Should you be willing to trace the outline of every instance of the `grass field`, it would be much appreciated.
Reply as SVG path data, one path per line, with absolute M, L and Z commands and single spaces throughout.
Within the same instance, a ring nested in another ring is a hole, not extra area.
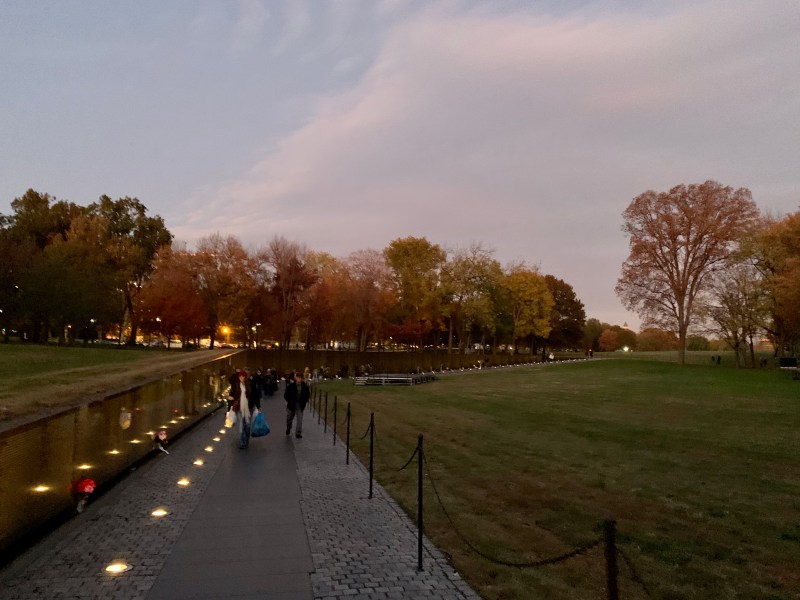
M 142 382 L 160 374 L 170 375 L 184 368 L 210 360 L 226 353 L 220 350 L 191 352 L 130 349 L 112 347 L 90 348 L 76 347 L 61 347 L 19 344 L 0 344 L 0 422 L 11 419 L 72 404 L 91 394 L 103 393 Z
M 366 464 L 368 443 L 359 440 L 374 410 L 378 442 L 376 465 L 379 480 L 412 516 L 416 513 L 416 467 L 397 471 L 413 452 L 419 432 L 424 434 L 425 454 L 444 505 L 460 531 L 484 553 L 507 562 L 533 561 L 563 553 L 600 536 L 604 515 L 611 513 L 618 519 L 618 541 L 655 599 L 690 599 L 800 598 L 800 382 L 777 370 L 749 370 L 622 359 L 456 374 L 413 388 L 357 388 L 344 381 L 319 385 L 340 400 L 340 421 L 347 401 L 352 402 L 354 447 Z M 558 565 L 522 570 L 494 564 L 470 551 L 448 523 L 426 481 L 426 533 L 453 558 L 454 565 L 486 599 L 550 599 L 605 598 L 602 546 Z M 648 597 L 620 561 L 620 598 L 627 599 Z

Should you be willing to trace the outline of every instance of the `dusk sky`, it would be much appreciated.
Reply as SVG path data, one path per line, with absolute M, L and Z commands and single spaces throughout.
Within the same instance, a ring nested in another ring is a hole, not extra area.
M 361 248 L 381 249 L 397 237 L 424 236 L 450 250 L 481 241 L 503 263 L 522 260 L 572 284 L 589 316 L 638 328 L 639 318 L 623 309 L 613 290 L 628 249 L 620 215 L 638 193 L 712 179 L 729 186 L 749 188 L 761 210 L 778 216 L 797 211 L 800 203 L 800 4 L 797 0 L 612 2 L 546 1 L 376 1 L 142 0 L 135 2 L 1 0 L 0 9 L 0 213 L 11 213 L 10 202 L 30 188 L 86 206 L 101 195 L 137 197 L 187 244 L 214 232 L 234 235 L 254 249 L 278 234 L 341 257 Z

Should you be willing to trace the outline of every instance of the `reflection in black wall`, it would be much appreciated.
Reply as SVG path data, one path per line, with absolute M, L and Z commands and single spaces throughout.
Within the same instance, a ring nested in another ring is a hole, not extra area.
M 225 357 L 213 362 L 114 396 L 69 410 L 61 414 L 0 433 L 0 562 L 10 555 L 14 545 L 32 530 L 58 516 L 66 514 L 75 509 L 77 499 L 73 489 L 75 482 L 85 477 L 91 478 L 98 486 L 104 484 L 150 453 L 154 451 L 153 437 L 159 429 L 165 429 L 171 437 L 194 423 L 217 408 L 224 389 L 215 373 L 231 371 L 231 357 Z

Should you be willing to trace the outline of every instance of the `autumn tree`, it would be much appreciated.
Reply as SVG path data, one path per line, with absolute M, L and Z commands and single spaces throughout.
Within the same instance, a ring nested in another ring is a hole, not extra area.
M 38 252 L 35 244 L 31 241 L 18 242 L 13 239 L 8 229 L 0 226 L 0 327 L 3 331 L 3 342 L 8 343 L 11 329 L 21 322 L 24 311 L 24 305 L 20 297 L 20 288 L 30 268 L 31 262 Z
M 21 295 L 22 301 L 29 309 L 34 322 L 40 322 L 57 331 L 59 343 L 71 342 L 79 331 L 86 330 L 92 323 L 113 321 L 119 316 L 115 311 L 121 306 L 115 273 L 97 250 L 96 245 L 87 243 L 80 237 L 74 236 L 67 240 L 57 239 L 36 256 L 24 280 Z
M 16 198 L 10 203 L 14 214 L 8 219 L 10 238 L 17 242 L 29 241 L 36 245 L 37 249 L 42 250 L 56 238 L 65 239 L 74 218 L 84 213 L 85 209 L 73 203 L 57 199 L 48 194 L 29 189 L 20 197 Z
M 674 332 L 655 328 L 648 328 L 641 331 L 637 337 L 637 350 L 642 351 L 664 351 L 677 350 L 679 345 L 678 339 Z
M 223 237 L 218 233 L 199 239 L 195 252 L 188 257 L 188 269 L 204 306 L 210 332 L 210 347 L 214 347 L 217 327 L 221 322 L 242 323 L 245 311 L 257 289 L 253 276 L 252 260 L 237 238 L 230 236 Z
M 185 347 L 190 340 L 197 340 L 208 329 L 208 314 L 197 286 L 197 282 L 192 276 L 192 255 L 185 248 L 163 247 L 153 260 L 153 272 L 144 285 L 141 294 L 141 305 L 142 323 L 148 330 L 166 334 L 168 348 L 173 334 L 179 335 Z
M 583 303 L 578 298 L 572 286 L 562 280 L 551 275 L 545 275 L 545 282 L 554 301 L 550 319 L 550 334 L 545 338 L 540 338 L 543 356 L 546 347 L 555 348 L 577 348 L 581 344 L 586 317 Z
M 301 322 L 306 326 L 303 338 L 306 348 L 313 349 L 320 341 L 329 339 L 334 335 L 335 327 L 335 317 L 337 310 L 337 294 L 345 283 L 342 262 L 328 253 L 311 251 L 306 254 L 306 269 L 314 275 L 314 281 L 300 297 L 300 314 Z
M 630 253 L 622 267 L 622 274 L 616 285 L 616 291 L 626 307 L 638 313 L 646 326 L 659 327 L 675 331 L 679 339 L 679 361 L 685 363 L 687 333 L 697 314 L 699 297 L 708 291 L 714 273 L 720 269 L 737 244 L 754 225 L 759 215 L 749 190 L 724 187 L 713 180 L 700 184 L 678 185 L 666 192 L 648 191 L 636 197 L 624 212 L 623 230 L 629 238 Z
M 317 275 L 306 263 L 308 251 L 305 245 L 289 240 L 282 236 L 275 236 L 267 246 L 256 253 L 257 268 L 270 273 L 272 280 L 271 292 L 277 306 L 277 334 L 283 348 L 289 346 L 294 328 L 301 316 L 300 309 L 303 295 L 317 280 Z
M 759 278 L 762 282 L 771 317 L 765 324 L 765 329 L 774 342 L 778 355 L 788 351 L 795 353 L 800 341 L 800 212 L 796 212 L 779 219 L 765 219 L 762 225 L 750 239 L 745 251 L 746 257 L 758 272 Z
M 598 340 L 598 346 L 601 351 L 606 352 L 612 352 L 622 347 L 622 346 L 619 340 L 618 332 L 614 331 L 611 329 L 604 329 Z
M 536 269 L 532 269 L 522 264 L 511 266 L 503 281 L 503 286 L 507 294 L 509 310 L 513 325 L 513 342 L 516 350 L 517 340 L 529 336 L 544 338 L 550 333 L 550 318 L 553 305 L 553 299 L 544 278 Z
M 458 337 L 459 350 L 463 351 L 468 344 L 469 333 L 473 325 L 489 327 L 492 315 L 491 298 L 490 294 L 492 285 L 496 282 L 501 271 L 500 265 L 492 256 L 493 252 L 484 248 L 480 243 L 474 243 L 469 248 L 456 250 L 443 266 L 441 273 L 441 284 L 445 300 L 445 313 L 448 318 L 448 350 L 452 351 L 455 333 Z
M 413 334 L 421 350 L 423 336 L 426 332 L 439 327 L 442 314 L 442 303 L 443 295 L 440 283 L 441 271 L 446 259 L 446 252 L 439 246 L 430 242 L 425 238 L 407 237 L 393 240 L 383 251 L 387 264 L 391 270 L 398 297 L 400 312 L 398 319 L 403 324 L 395 330 L 404 335 Z
M 370 340 L 382 338 L 390 312 L 396 301 L 391 284 L 392 276 L 383 253 L 376 250 L 367 249 L 353 252 L 345 259 L 341 275 L 343 280 L 337 294 L 338 315 L 341 320 L 337 325 L 337 330 L 345 331 L 349 323 L 354 338 L 360 351 L 366 351 Z
M 130 329 L 130 335 L 126 343 L 131 346 L 136 343 L 138 324 L 138 301 L 143 284 L 152 271 L 152 262 L 160 247 L 171 245 L 172 237 L 160 216 L 148 216 L 146 207 L 136 198 L 126 197 L 114 200 L 104 194 L 98 201 L 87 207 L 87 215 L 101 219 L 105 223 L 104 244 L 106 254 L 117 275 L 119 288 L 123 293 Z
M 735 353 L 737 367 L 747 364 L 748 354 L 750 365 L 755 367 L 755 358 L 754 341 L 758 334 L 765 328 L 769 313 L 769 306 L 765 289 L 758 270 L 750 263 L 732 259 L 716 276 L 706 311 L 715 331 Z

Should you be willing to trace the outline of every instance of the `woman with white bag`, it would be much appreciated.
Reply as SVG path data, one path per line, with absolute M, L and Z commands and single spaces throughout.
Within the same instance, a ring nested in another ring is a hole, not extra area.
M 229 398 L 231 402 L 231 408 L 236 414 L 236 419 L 239 423 L 240 440 L 239 441 L 239 448 L 244 449 L 248 448 L 250 436 L 252 420 L 256 413 L 260 408 L 260 401 L 257 395 L 253 392 L 246 372 L 242 370 L 238 374 L 238 378 L 232 382 Z

